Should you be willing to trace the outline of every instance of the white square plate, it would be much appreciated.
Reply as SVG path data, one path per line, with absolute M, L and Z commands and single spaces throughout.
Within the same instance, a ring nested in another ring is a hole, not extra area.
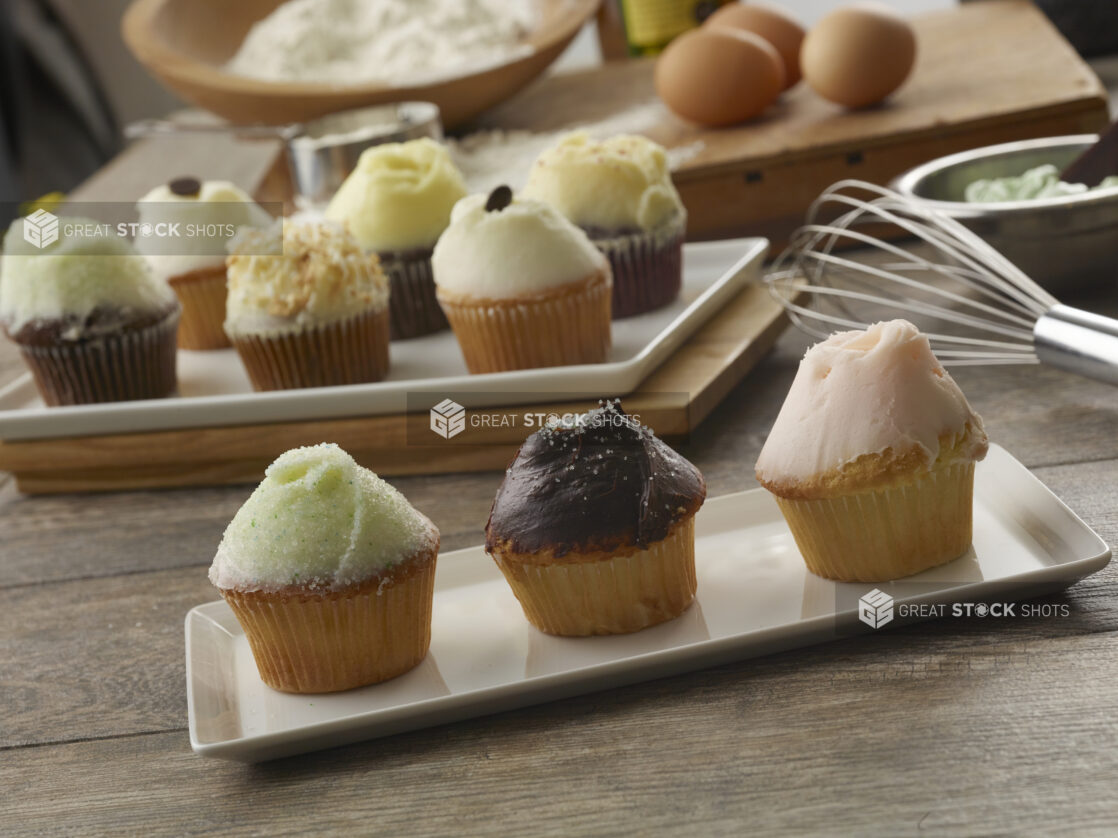
M 834 583 L 809 574 L 773 499 L 760 489 L 708 500 L 696 517 L 697 602 L 680 618 L 631 635 L 587 638 L 554 638 L 531 628 L 502 576 L 481 546 L 438 557 L 430 654 L 416 669 L 391 681 L 347 692 L 323 695 L 290 695 L 273 691 L 260 681 L 246 638 L 223 600 L 191 609 L 185 621 L 189 727 L 192 746 L 200 755 L 256 762 L 487 714 L 824 641 L 859 631 L 857 599 L 876 587 L 895 597 L 895 614 L 906 605 L 1004 600 L 1060 589 L 1104 567 L 1111 557 L 1109 547 L 1005 449 L 994 446 L 976 471 L 973 550 L 956 561 L 898 582 L 875 585 Z
M 455 338 L 450 331 L 391 344 L 391 368 L 387 380 L 378 383 L 260 393 L 253 392 L 241 362 L 232 349 L 205 352 L 183 351 L 178 352 L 179 396 L 164 399 L 45 408 L 28 372 L 0 391 L 0 439 L 9 441 L 178 429 L 407 413 L 408 393 L 474 393 L 470 407 L 499 407 L 538 400 L 540 393 L 560 394 L 565 400 L 627 395 L 757 276 L 768 248 L 768 240 L 751 238 L 684 245 L 682 291 L 673 304 L 644 315 L 613 321 L 611 354 L 607 363 L 468 375 Z

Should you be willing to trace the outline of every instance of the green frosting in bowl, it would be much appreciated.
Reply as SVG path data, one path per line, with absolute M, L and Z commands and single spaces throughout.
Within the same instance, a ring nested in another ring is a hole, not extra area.
M 210 581 L 223 590 L 268 591 L 294 586 L 317 590 L 333 590 L 359 584 L 416 555 L 438 547 L 439 534 L 432 522 L 411 506 L 403 495 L 368 469 L 359 466 L 348 453 L 332 443 L 288 450 L 267 468 L 265 478 L 229 523 L 209 573 Z
M 968 184 L 965 190 L 965 198 L 967 202 L 987 203 L 1044 199 L 1085 193 L 1089 191 L 1118 187 L 1118 176 L 1109 176 L 1096 186 L 1089 188 L 1084 184 L 1062 182 L 1059 177 L 1059 170 L 1053 165 L 1047 164 L 1028 170 L 1023 175 L 977 180 Z

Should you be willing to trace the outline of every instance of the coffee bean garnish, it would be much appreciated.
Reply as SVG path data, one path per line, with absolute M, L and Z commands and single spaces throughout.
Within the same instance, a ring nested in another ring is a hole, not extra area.
M 513 202 L 513 193 L 510 187 L 506 185 L 502 185 L 495 188 L 488 197 L 485 206 L 486 212 L 498 212 L 508 207 Z
M 171 181 L 168 186 L 172 194 L 185 197 L 190 197 L 199 195 L 202 188 L 202 184 L 197 178 L 191 177 L 181 177 Z

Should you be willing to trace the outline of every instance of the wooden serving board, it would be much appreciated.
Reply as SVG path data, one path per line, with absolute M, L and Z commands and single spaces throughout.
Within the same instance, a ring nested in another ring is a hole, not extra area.
M 318 421 L 234 426 L 0 443 L 0 471 L 12 471 L 21 492 L 35 494 L 258 482 L 267 464 L 289 448 L 327 441 L 339 443 L 363 464 L 384 475 L 474 471 L 504 469 L 527 434 L 522 417 L 529 413 L 568 413 L 585 411 L 595 404 L 585 401 L 487 409 L 483 412 L 515 417 L 515 425 L 487 428 L 471 427 L 456 440 L 443 440 L 430 431 L 428 413 Z M 788 324 L 782 310 L 761 285 L 750 285 L 644 381 L 637 391 L 624 398 L 623 406 L 662 436 L 677 440 L 688 435 L 761 358 Z

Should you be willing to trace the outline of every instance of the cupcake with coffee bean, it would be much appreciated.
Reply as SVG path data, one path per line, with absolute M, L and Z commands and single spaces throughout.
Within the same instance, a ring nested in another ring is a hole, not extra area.
M 416 337 L 447 328 L 447 321 L 436 299 L 431 264 L 432 249 L 449 222 L 453 206 L 467 194 L 462 176 L 453 163 L 445 146 L 425 138 L 407 142 L 377 145 L 363 152 L 357 165 L 330 202 L 325 214 L 329 219 L 345 224 L 364 249 L 377 254 L 391 285 L 390 308 L 393 340 Z
M 223 348 L 230 345 L 223 329 L 225 317 L 227 243 L 240 227 L 265 228 L 272 224 L 272 217 L 240 188 L 227 181 L 201 181 L 192 177 L 182 177 L 155 188 L 138 201 L 137 210 L 140 227 L 161 225 L 178 231 L 175 236 L 137 235 L 136 250 L 146 255 L 156 274 L 170 285 L 183 307 L 178 339 L 180 348 L 199 350 Z
M 641 136 L 621 135 L 597 142 L 583 131 L 564 136 L 555 146 L 543 152 L 532 166 L 522 197 L 547 202 L 585 232 L 609 259 L 613 276 L 613 318 L 622 318 L 657 309 L 671 303 L 680 293 L 682 277 L 682 250 L 687 218 L 686 211 L 672 182 L 666 152 L 661 146 Z
M 157 398 L 170 395 L 176 388 L 176 334 L 181 308 L 174 295 L 129 243 L 98 222 L 83 218 L 68 217 L 57 219 L 58 239 L 40 248 L 28 243 L 24 236 L 24 218 L 15 220 L 4 238 L 0 272 L 0 326 L 18 346 L 45 403 L 53 406 Z
M 548 204 L 514 198 L 508 186 L 500 186 L 489 195 L 474 195 L 460 201 L 454 208 L 451 223 L 437 243 L 432 259 L 438 299 L 455 333 L 470 373 L 481 373 L 572 364 L 601 363 L 607 359 L 611 343 L 610 319 L 611 277 L 608 262 L 584 234 Z
M 550 425 L 531 435 L 520 448 L 497 493 L 486 529 L 486 550 L 497 563 L 532 624 L 548 634 L 575 636 L 632 632 L 677 617 L 690 606 L 696 591 L 694 517 L 706 497 L 706 487 L 700 471 L 612 401 L 570 422 Z

